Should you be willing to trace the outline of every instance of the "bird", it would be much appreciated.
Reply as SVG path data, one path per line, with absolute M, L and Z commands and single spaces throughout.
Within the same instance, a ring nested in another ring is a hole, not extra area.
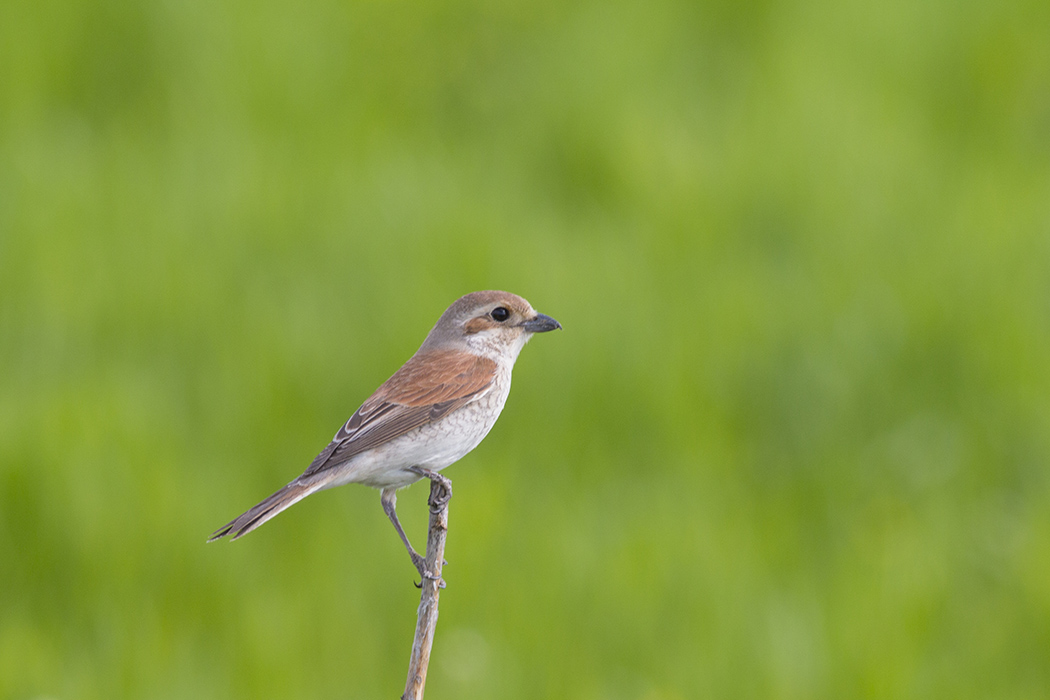
M 431 579 L 437 578 L 427 568 L 425 559 L 413 548 L 396 514 L 396 491 L 424 478 L 441 483 L 444 501 L 451 495 L 450 482 L 438 472 L 470 453 L 492 429 L 509 395 L 513 367 L 522 348 L 536 334 L 563 328 L 557 320 L 536 311 L 525 298 L 503 291 L 477 291 L 458 298 L 441 315 L 417 351 L 359 407 L 299 477 L 213 533 L 208 542 L 229 536 L 235 541 L 314 492 L 353 483 L 379 488 L 381 505 L 394 526 L 420 576 Z

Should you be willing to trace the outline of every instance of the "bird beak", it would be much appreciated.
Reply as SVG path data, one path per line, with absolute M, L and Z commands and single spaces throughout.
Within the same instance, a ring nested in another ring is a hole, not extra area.
M 562 328 L 561 324 L 551 317 L 544 314 L 538 314 L 537 316 L 522 323 L 521 325 L 527 332 L 534 333 L 540 333 Z

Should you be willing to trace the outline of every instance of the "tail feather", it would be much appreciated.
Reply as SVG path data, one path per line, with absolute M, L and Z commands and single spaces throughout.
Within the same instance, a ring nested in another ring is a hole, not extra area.
M 210 542 L 232 534 L 231 540 L 235 540 L 258 527 L 279 513 L 320 488 L 322 484 L 303 484 L 292 482 L 213 533 L 208 541 Z

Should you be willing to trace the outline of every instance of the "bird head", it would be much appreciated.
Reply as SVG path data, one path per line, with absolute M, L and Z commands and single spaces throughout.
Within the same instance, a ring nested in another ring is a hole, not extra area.
M 465 295 L 448 307 L 428 335 L 421 349 L 440 349 L 449 348 L 466 349 L 476 354 L 490 357 L 495 360 L 514 361 L 523 346 L 535 334 L 560 329 L 561 325 L 552 317 L 536 312 L 528 301 L 521 297 L 504 291 L 481 291 Z

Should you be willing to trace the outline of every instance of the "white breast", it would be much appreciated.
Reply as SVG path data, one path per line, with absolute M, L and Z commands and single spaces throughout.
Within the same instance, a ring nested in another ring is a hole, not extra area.
M 339 473 L 326 488 L 347 483 L 361 483 L 377 488 L 404 487 L 416 481 L 421 477 L 406 469 L 416 466 L 436 471 L 443 469 L 462 458 L 479 444 L 495 424 L 507 400 L 511 383 L 510 368 L 501 368 L 491 388 L 478 398 L 435 422 L 427 424 L 383 445 L 356 456 L 345 465 L 335 468 Z

